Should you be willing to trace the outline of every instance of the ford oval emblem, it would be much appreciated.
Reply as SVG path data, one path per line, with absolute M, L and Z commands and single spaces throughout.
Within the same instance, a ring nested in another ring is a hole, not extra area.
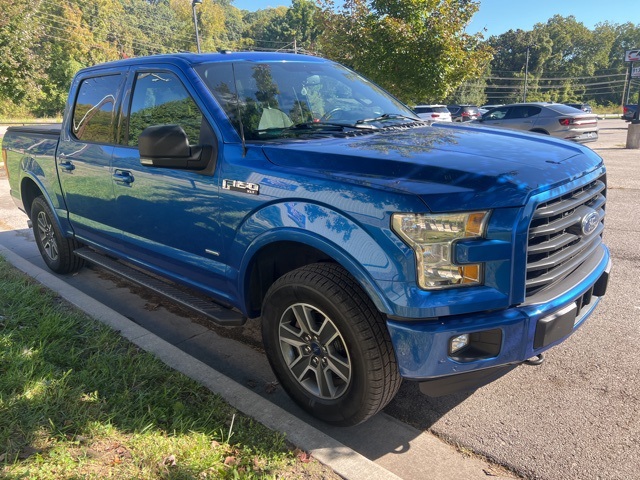
M 587 236 L 594 232 L 600 222 L 600 218 L 598 213 L 595 210 L 582 217 L 581 225 L 582 233 Z

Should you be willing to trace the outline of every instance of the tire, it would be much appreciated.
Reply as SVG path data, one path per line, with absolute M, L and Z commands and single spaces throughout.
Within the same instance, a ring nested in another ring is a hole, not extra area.
M 271 367 L 286 392 L 303 408 L 317 418 L 334 425 L 347 426 L 359 424 L 380 411 L 397 393 L 401 380 L 384 316 L 377 310 L 367 295 L 350 275 L 339 265 L 319 263 L 303 267 L 284 275 L 273 284 L 265 296 L 262 319 L 262 331 L 264 344 Z
M 65 237 L 54 220 L 55 217 L 43 196 L 40 196 L 35 198 L 32 204 L 30 217 L 32 222 L 34 234 L 37 246 L 43 259 L 49 268 L 53 271 L 60 274 L 65 274 L 72 273 L 79 270 L 84 264 L 84 260 L 74 255 L 73 251 L 79 248 L 80 244 L 74 239 Z

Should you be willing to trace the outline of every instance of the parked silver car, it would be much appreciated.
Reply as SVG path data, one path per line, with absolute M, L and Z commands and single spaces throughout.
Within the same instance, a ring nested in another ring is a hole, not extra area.
M 478 121 L 484 125 L 531 131 L 581 143 L 591 142 L 598 139 L 598 122 L 596 114 L 588 114 L 563 104 L 553 103 L 535 102 L 533 103 L 523 103 L 500 106 L 487 111 Z

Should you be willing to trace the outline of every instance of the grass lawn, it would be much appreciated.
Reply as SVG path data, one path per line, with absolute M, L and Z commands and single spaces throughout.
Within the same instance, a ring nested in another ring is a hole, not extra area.
M 167 367 L 160 361 L 122 338 L 109 328 L 77 311 L 56 296 L 16 270 L 0 256 L 0 477 L 9 479 L 110 478 L 122 479 L 191 478 L 235 479 L 240 478 L 303 478 L 307 479 L 338 478 L 332 471 L 287 443 L 283 436 L 242 415 L 204 387 Z

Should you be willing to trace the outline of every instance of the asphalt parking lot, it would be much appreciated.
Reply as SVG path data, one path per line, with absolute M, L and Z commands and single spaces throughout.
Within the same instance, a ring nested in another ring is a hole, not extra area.
M 634 353 L 640 348 L 640 287 L 629 273 L 640 267 L 638 250 L 640 227 L 635 220 L 640 203 L 640 150 L 625 150 L 627 124 L 619 120 L 602 120 L 600 124 L 600 139 L 589 146 L 604 158 L 608 171 L 608 198 L 605 240 L 612 252 L 614 265 L 608 293 L 594 315 L 571 339 L 550 351 L 541 367 L 521 366 L 506 376 L 474 393 L 433 399 L 420 395 L 416 385 L 405 382 L 399 394 L 386 410 L 383 418 L 352 429 L 332 429 L 316 424 L 322 430 L 402 478 L 479 478 L 511 475 L 484 462 L 474 463 L 469 471 L 446 471 L 446 455 L 452 453 L 434 440 L 432 433 L 463 451 L 482 455 L 524 477 L 534 479 L 636 479 L 640 470 L 640 385 Z M 97 270 L 86 269 L 78 275 L 64 279 L 69 283 L 198 358 L 289 411 L 302 415 L 282 391 L 264 388 L 274 379 L 256 343 L 256 323 L 251 323 L 246 328 L 212 332 L 222 339 L 214 345 L 211 331 L 199 319 L 183 320 L 184 313 Z M 41 264 L 30 233 L 24 229 L 26 217 L 15 209 L 6 194 L 6 179 L 0 176 L 0 244 L 7 245 L 36 264 Z M 239 344 L 245 353 L 238 358 Z M 420 432 L 429 432 L 428 440 Z

